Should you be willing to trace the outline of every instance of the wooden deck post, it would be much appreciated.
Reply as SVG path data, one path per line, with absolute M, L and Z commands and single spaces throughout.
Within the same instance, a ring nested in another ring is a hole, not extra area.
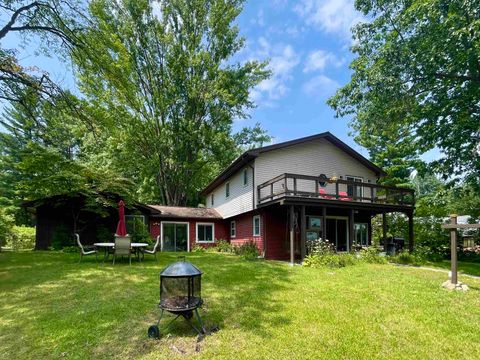
M 414 231 L 413 216 L 413 212 L 409 212 L 411 213 L 408 213 L 408 217 L 409 235 L 409 252 L 412 253 L 414 249 Z
M 306 255 L 306 214 L 305 205 L 302 205 L 301 208 L 301 261 L 302 259 L 302 262 Z
M 387 221 L 386 214 L 384 211 L 382 214 L 382 234 L 384 245 L 384 251 L 387 252 L 388 245 L 387 244 Z
M 349 214 L 349 229 L 348 246 L 347 250 L 350 252 L 352 252 L 353 248 L 353 243 L 355 234 L 354 233 L 354 209 L 350 209 Z
M 457 273 L 457 229 L 455 228 L 451 228 L 450 230 L 451 244 L 451 283 L 453 284 L 457 284 L 458 280 Z M 455 214 L 450 215 L 451 220 L 450 224 L 457 224 L 457 215 Z
M 290 262 L 293 267 L 294 263 L 294 215 L 294 206 L 290 204 L 289 211 L 289 224 L 290 250 Z
M 324 242 L 327 238 L 326 229 L 326 206 L 322 207 L 322 239 Z

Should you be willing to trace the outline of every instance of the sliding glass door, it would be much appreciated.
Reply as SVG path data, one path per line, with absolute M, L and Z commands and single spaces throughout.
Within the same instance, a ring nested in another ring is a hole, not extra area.
M 183 251 L 188 251 L 188 223 L 168 223 L 162 222 L 162 251 L 170 252 Z

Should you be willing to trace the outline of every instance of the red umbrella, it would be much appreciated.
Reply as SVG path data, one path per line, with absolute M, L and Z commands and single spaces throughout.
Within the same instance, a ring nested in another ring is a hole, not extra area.
M 125 208 L 125 204 L 122 199 L 118 204 L 119 210 L 119 221 L 117 226 L 116 235 L 121 236 L 126 236 L 127 234 L 125 219 L 125 211 L 124 206 Z

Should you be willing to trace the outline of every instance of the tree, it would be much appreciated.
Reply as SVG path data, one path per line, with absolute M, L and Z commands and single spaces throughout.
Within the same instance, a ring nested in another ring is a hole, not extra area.
M 242 0 L 201 0 L 141 1 L 125 0 L 116 2 L 96 0 L 90 3 L 92 24 L 84 34 L 84 39 L 96 53 L 76 52 L 74 57 L 81 89 L 102 116 L 105 136 L 99 145 L 111 155 L 94 159 L 99 163 L 109 162 L 119 172 L 135 180 L 142 201 L 155 201 L 170 205 L 199 204 L 198 192 L 219 170 L 231 162 L 237 151 L 236 139 L 241 142 L 248 138 L 245 133 L 232 137 L 233 119 L 246 117 L 248 108 L 254 106 L 249 97 L 249 89 L 268 76 L 264 63 L 248 62 L 241 64 L 232 61 L 232 56 L 244 46 L 244 40 L 238 36 L 238 28 L 232 24 L 241 10 Z M 251 128 L 252 135 L 266 135 Z
M 39 49 L 46 54 L 67 55 L 70 50 L 75 47 L 81 47 L 81 40 L 77 35 L 81 21 L 85 19 L 81 14 L 82 10 L 79 2 L 75 0 L 55 0 L 41 1 L 5 0 L 0 5 L 4 22 L 0 24 L 0 40 L 12 34 L 17 34 L 28 43 L 32 36 L 37 36 L 41 42 Z M 17 49 L 9 49 L 2 46 L 0 50 L 0 99 L 23 104 L 25 99 L 23 95 L 27 91 L 34 91 L 43 98 L 50 101 L 61 99 L 64 101 L 70 98 L 50 77 L 48 73 L 36 67 L 25 67 L 21 65 L 18 58 L 21 53 L 20 45 Z
M 352 115 L 352 126 L 356 134 L 356 140 L 369 149 L 373 157 L 380 165 L 389 154 L 389 146 L 398 149 L 407 160 L 415 160 L 418 155 L 436 147 L 442 151 L 443 157 L 432 162 L 432 168 L 446 179 L 463 178 L 479 186 L 480 162 L 480 14 L 478 1 L 450 0 L 407 0 L 356 0 L 356 8 L 372 21 L 355 26 L 353 33 L 356 42 L 351 49 L 357 56 L 350 65 L 353 72 L 350 82 L 339 90 L 329 101 L 338 116 Z

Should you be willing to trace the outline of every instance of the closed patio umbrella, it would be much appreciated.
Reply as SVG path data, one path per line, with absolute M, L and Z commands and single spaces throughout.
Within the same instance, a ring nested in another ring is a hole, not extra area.
M 122 199 L 118 204 L 119 210 L 119 221 L 117 226 L 116 235 L 119 236 L 126 236 L 127 234 L 125 219 L 125 205 Z

